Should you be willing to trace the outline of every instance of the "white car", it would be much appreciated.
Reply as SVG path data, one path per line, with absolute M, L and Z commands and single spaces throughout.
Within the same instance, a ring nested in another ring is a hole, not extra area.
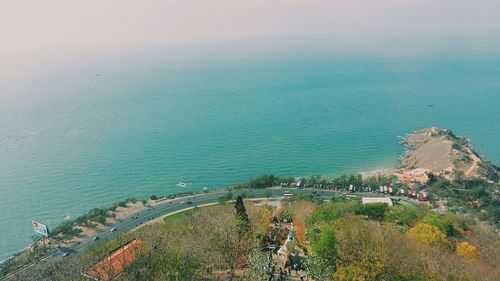
M 182 204 L 186 203 L 186 201 L 181 201 L 180 204 Z
M 113 232 L 117 230 L 117 227 L 114 227 L 110 229 L 110 232 Z

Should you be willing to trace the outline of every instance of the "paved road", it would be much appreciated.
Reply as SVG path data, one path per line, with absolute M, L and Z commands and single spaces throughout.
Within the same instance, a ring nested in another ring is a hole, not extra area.
M 93 237 L 87 237 L 79 243 L 68 248 L 56 249 L 50 254 L 37 261 L 27 265 L 17 271 L 2 278 L 2 280 L 7 280 L 24 271 L 29 269 L 39 263 L 44 263 L 62 261 L 64 253 L 69 252 L 71 256 L 83 252 L 91 246 L 97 243 L 114 238 L 128 231 L 153 219 L 181 210 L 194 206 L 218 202 L 221 196 L 227 195 L 228 191 L 220 191 L 216 192 L 201 194 L 169 200 L 131 216 L 114 225 L 108 226 L 97 234 L 100 238 L 97 242 L 93 241 Z M 244 193 L 249 197 L 258 198 L 264 198 L 270 195 L 270 198 L 279 198 L 284 196 L 287 192 L 295 194 L 309 194 L 314 191 L 324 199 L 331 199 L 337 192 L 325 190 L 283 188 L 281 189 L 263 189 L 241 190 L 233 191 L 233 199 Z M 116 231 L 111 232 L 112 227 L 116 227 Z M 192 204 L 187 204 L 187 202 L 192 202 Z

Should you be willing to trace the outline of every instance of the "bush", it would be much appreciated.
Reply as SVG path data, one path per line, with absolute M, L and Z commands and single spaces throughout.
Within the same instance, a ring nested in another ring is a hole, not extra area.
M 395 223 L 401 225 L 411 226 L 412 225 L 416 222 L 417 218 L 417 214 L 414 208 L 413 208 L 406 206 L 401 205 L 397 205 L 389 209 L 385 214 L 385 221 Z
M 319 228 L 319 232 L 315 232 L 317 233 L 311 237 L 311 249 L 314 254 L 331 263 L 332 265 L 335 261 L 336 257 L 336 240 L 334 228 L 326 225 Z
M 355 213 L 359 215 L 364 215 L 368 216 L 369 219 L 383 220 L 385 216 L 386 211 L 389 209 L 388 205 L 384 203 L 373 203 L 369 204 L 360 205 L 355 209 Z
M 447 239 L 445 234 L 436 226 L 430 225 L 423 223 L 419 223 L 414 227 L 409 230 L 407 234 L 411 237 L 421 242 L 430 246 L 437 247 L 442 247 L 449 248 L 451 245 Z
M 238 184 L 232 187 L 236 188 L 234 189 L 254 188 L 258 188 L 258 189 L 276 186 L 280 185 L 281 183 L 285 183 L 290 184 L 295 179 L 292 177 L 279 177 L 272 175 L 263 175 L 256 178 L 252 179 L 247 182 Z
M 53 235 L 61 233 L 60 234 L 68 236 L 75 236 L 79 235 L 82 231 L 83 230 L 74 227 L 72 222 L 66 222 L 57 227 L 53 230 Z
M 461 242 L 456 244 L 456 254 L 461 257 L 468 261 L 479 261 L 480 259 L 479 253 L 478 249 L 474 246 L 469 244 L 468 242 Z
M 444 216 L 439 214 L 433 213 L 431 213 L 424 217 L 422 221 L 423 223 L 434 226 L 438 228 L 448 236 L 456 236 L 459 234 L 458 232 L 453 225 L 452 221 L 448 219 Z
M 276 218 L 277 220 L 282 222 L 286 220 L 287 222 L 291 222 L 293 219 L 293 211 L 289 208 L 282 208 L 278 213 L 276 216 Z
M 359 207 L 359 202 L 352 200 L 344 200 L 336 200 L 326 203 L 322 203 L 306 220 L 307 225 L 311 226 L 321 222 L 332 222 L 337 219 L 345 215 L 353 213 L 355 209 Z

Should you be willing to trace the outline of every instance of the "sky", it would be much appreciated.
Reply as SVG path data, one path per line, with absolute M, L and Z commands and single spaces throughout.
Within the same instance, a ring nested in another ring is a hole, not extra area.
M 47 57 L 99 52 L 114 52 L 121 50 L 148 48 L 155 46 L 182 46 L 219 43 L 229 46 L 235 42 L 254 39 L 269 40 L 269 45 L 277 44 L 276 38 L 291 38 L 299 41 L 303 38 L 344 38 L 346 49 L 362 45 L 372 48 L 394 47 L 400 41 L 402 49 L 410 48 L 416 52 L 434 47 L 441 48 L 449 42 L 456 46 L 475 45 L 475 41 L 486 40 L 484 46 L 497 47 L 496 43 L 488 43 L 500 34 L 500 1 L 496 0 L 302 0 L 80 0 L 0 0 L 0 65 L 14 67 L 20 64 Z

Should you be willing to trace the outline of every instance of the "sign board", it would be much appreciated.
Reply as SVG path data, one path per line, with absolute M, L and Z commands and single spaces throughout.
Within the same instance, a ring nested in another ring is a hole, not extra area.
M 36 221 L 32 221 L 32 224 L 34 228 L 34 232 L 35 232 L 42 235 L 46 237 L 48 237 L 48 229 L 46 225 Z

